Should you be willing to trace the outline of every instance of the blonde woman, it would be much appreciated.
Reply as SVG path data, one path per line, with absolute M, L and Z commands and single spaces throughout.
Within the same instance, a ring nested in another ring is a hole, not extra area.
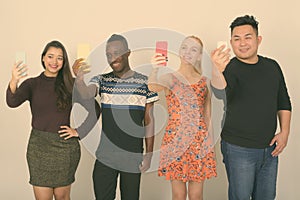
M 158 76 L 158 71 L 167 58 L 160 54 L 155 54 L 152 60 L 154 66 L 149 78 L 149 89 L 156 92 L 164 91 L 167 104 L 169 117 L 165 132 L 161 146 L 160 159 L 160 165 L 158 171 L 158 176 L 165 176 L 166 180 L 170 180 L 172 188 L 172 200 L 185 200 L 188 195 L 189 200 L 196 200 L 203 199 L 203 187 L 205 179 L 211 178 L 216 176 L 216 166 L 215 155 L 210 141 L 208 132 L 210 119 L 210 113 L 211 101 L 207 76 L 203 76 L 201 70 L 201 64 L 203 45 L 202 41 L 198 37 L 192 36 L 188 36 L 183 41 L 179 49 L 180 63 L 178 70 Z

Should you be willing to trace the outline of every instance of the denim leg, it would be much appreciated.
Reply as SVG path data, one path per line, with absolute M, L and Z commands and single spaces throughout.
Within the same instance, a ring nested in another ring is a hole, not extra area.
M 223 156 L 223 161 L 226 168 L 229 185 L 228 194 L 229 200 L 249 200 L 250 198 L 253 200 L 274 200 L 276 193 L 276 185 L 278 166 L 278 157 L 272 157 L 271 153 L 274 149 L 276 145 L 263 149 L 248 148 L 242 147 L 228 143 L 223 140 L 221 142 L 221 149 Z
M 228 192 L 228 196 L 229 200 L 249 200 L 252 195 L 254 185 L 255 181 L 256 166 L 258 155 L 257 149 L 251 149 L 242 147 L 235 145 L 230 144 L 224 141 L 221 141 L 221 148 L 223 156 L 223 161 L 226 168 L 229 185 Z
M 254 189 L 253 196 L 253 200 L 274 200 L 276 195 L 276 183 L 277 179 L 278 163 L 278 157 L 272 157 L 271 152 L 275 149 L 275 144 L 274 146 L 264 149 L 264 156 L 261 165 L 257 171 L 257 177 Z

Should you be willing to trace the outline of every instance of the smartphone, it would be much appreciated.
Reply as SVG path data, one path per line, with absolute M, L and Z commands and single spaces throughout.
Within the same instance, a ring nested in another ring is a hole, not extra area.
M 217 48 L 221 47 L 223 45 L 225 45 L 224 51 L 225 50 L 228 48 L 228 45 L 226 41 L 218 41 L 217 44 Z
M 84 58 L 86 63 L 87 62 L 89 61 L 87 60 L 90 52 L 90 45 L 86 43 L 81 43 L 77 45 L 77 58 Z
M 85 59 L 82 61 L 84 62 L 88 65 L 90 65 L 90 61 L 89 57 L 90 51 L 90 45 L 87 43 L 81 43 L 77 45 L 77 58 L 81 58 Z M 86 68 L 82 70 L 85 72 L 89 72 L 91 71 L 89 67 Z
M 161 55 L 167 58 L 168 50 L 168 42 L 166 41 L 157 41 L 156 44 L 156 53 L 158 53 L 163 54 Z M 165 62 L 160 65 L 166 66 L 167 64 L 167 62 Z
M 21 61 L 23 62 L 18 65 L 25 64 L 26 62 L 26 53 L 21 51 L 17 52 L 16 51 L 15 57 L 15 61 L 16 63 L 20 61 Z

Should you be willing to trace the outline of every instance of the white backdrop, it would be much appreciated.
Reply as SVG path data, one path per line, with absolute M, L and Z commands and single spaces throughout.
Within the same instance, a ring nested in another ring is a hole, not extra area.
M 209 52 L 215 48 L 219 40 L 229 41 L 230 32 L 229 25 L 235 17 L 246 14 L 254 14 L 259 22 L 260 34 L 264 37 L 258 53 L 274 58 L 281 64 L 286 80 L 293 106 L 291 133 L 288 146 L 280 157 L 278 181 L 277 200 L 291 200 L 300 199 L 299 188 L 300 175 L 297 171 L 300 167 L 300 153 L 299 116 L 300 97 L 299 86 L 299 61 L 300 33 L 299 14 L 300 4 L 298 0 L 275 1 L 268 1 L 255 0 L 248 2 L 244 2 L 236 0 L 223 1 L 219 0 L 209 1 L 189 0 L 183 1 L 169 0 L 161 1 L 157 0 L 147 1 L 134 0 L 122 1 L 100 1 L 94 0 L 78 1 L 64 1 L 14 0 L 8 1 L 0 0 L 0 23 L 1 27 L 0 46 L 0 74 L 1 78 L 0 87 L 3 95 L 0 102 L 2 129 L 0 151 L 1 164 L 0 169 L 0 198 L 9 200 L 22 199 L 26 200 L 33 199 L 32 189 L 28 182 L 28 170 L 25 157 L 30 128 L 30 112 L 28 102 L 17 109 L 9 109 L 5 102 L 5 93 L 11 74 L 11 68 L 17 51 L 25 51 L 27 56 L 27 62 L 30 67 L 29 76 L 36 76 L 41 72 L 40 55 L 46 43 L 54 39 L 60 40 L 66 47 L 72 64 L 76 56 L 78 43 L 89 43 L 93 49 L 113 33 L 121 33 L 142 27 L 156 27 L 168 29 L 180 32 L 186 35 L 197 35 L 204 41 L 204 48 Z M 92 181 L 91 176 L 94 162 L 94 158 L 82 145 L 82 156 L 72 189 L 72 200 L 88 200 L 93 199 Z M 142 175 L 141 194 L 141 200 L 164 200 L 171 199 L 170 183 L 157 176 L 156 171 Z M 227 181 L 218 143 L 217 146 L 218 177 L 205 182 L 205 199 L 214 200 L 227 200 Z M 158 134 L 156 139 L 155 148 L 159 148 L 162 134 Z M 159 103 L 164 104 L 164 100 Z

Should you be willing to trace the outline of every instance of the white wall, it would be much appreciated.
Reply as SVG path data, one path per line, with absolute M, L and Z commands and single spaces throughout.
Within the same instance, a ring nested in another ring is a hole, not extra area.
M 143 27 L 160 27 L 180 32 L 188 35 L 193 34 L 202 38 L 208 53 L 215 47 L 218 40 L 229 40 L 229 25 L 235 17 L 246 14 L 254 14 L 260 23 L 260 34 L 264 37 L 260 49 L 260 54 L 274 58 L 281 64 L 286 80 L 293 106 L 293 114 L 290 139 L 288 146 L 280 157 L 277 200 L 291 200 L 300 199 L 299 186 L 300 175 L 297 171 L 300 167 L 299 145 L 300 137 L 299 132 L 300 126 L 297 122 L 299 118 L 300 95 L 299 88 L 299 60 L 300 34 L 299 15 L 300 4 L 298 0 L 275 1 L 268 1 L 254 0 L 245 2 L 236 0 L 222 1 L 211 0 L 207 1 L 192 0 L 180 1 L 168 0 L 160 1 L 156 0 L 148 1 L 133 0 L 123 1 L 99 1 L 95 0 L 77 1 L 66 1 L 54 0 L 50 1 L 30 0 L 14 0 L 8 1 L 0 0 L 0 23 L 1 27 L 0 46 L 0 75 L 1 79 L 0 86 L 3 95 L 0 102 L 2 129 L 0 151 L 1 164 L 0 169 L 0 199 L 14 200 L 19 199 L 29 200 L 33 198 L 32 188 L 28 183 L 28 171 L 25 156 L 30 127 L 30 112 L 28 102 L 17 109 L 9 109 L 5 102 L 5 91 L 11 75 L 11 70 L 16 51 L 25 51 L 27 55 L 27 62 L 30 67 L 30 75 L 35 76 L 41 72 L 40 55 L 45 44 L 53 39 L 58 39 L 67 47 L 71 62 L 75 60 L 77 44 L 83 42 L 90 43 L 93 49 L 113 33 L 120 33 Z M 77 179 L 72 188 L 72 200 L 88 200 L 93 199 L 91 174 L 95 158 L 82 147 L 82 158 L 77 173 Z M 169 182 L 157 177 L 156 172 L 143 174 L 141 189 L 141 200 L 165 200 L 171 198 Z M 226 200 L 227 183 L 218 145 L 216 145 L 219 177 L 206 181 L 205 189 L 205 198 L 212 200 Z M 161 135 L 158 135 L 155 146 L 159 147 Z

